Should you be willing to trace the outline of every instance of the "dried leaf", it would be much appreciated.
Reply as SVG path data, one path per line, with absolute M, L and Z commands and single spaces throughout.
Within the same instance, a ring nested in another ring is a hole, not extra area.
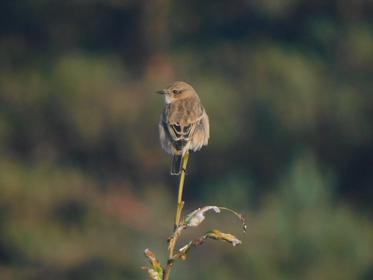
M 234 246 L 238 245 L 242 243 L 238 238 L 233 235 L 228 233 L 224 233 L 218 230 L 214 230 L 207 232 L 205 235 L 206 238 L 210 238 L 212 239 L 225 241 L 230 243 Z
M 242 224 L 243 231 L 246 232 L 247 228 L 247 226 L 245 222 L 245 220 L 242 214 L 239 213 L 229 208 L 225 207 L 219 207 L 220 210 L 225 210 L 230 212 L 237 216 L 240 220 Z
M 193 243 L 193 241 L 190 241 L 190 242 L 181 248 L 179 250 L 180 255 L 181 259 L 185 260 L 188 252 L 191 247 L 192 247 Z
M 151 280 L 161 280 L 161 278 L 159 278 L 159 274 L 152 268 L 146 267 L 142 267 L 142 269 L 147 271 L 149 275 Z
M 231 209 L 225 207 L 211 206 L 204 206 L 206 207 L 199 208 L 187 215 L 183 223 L 178 226 L 175 230 L 173 234 L 169 239 L 169 244 L 174 239 L 181 235 L 181 232 L 188 227 L 195 227 L 200 225 L 205 219 L 205 213 L 210 210 L 216 211 L 214 213 L 219 213 L 223 210 L 227 211 L 232 213 L 239 218 L 242 224 L 243 230 L 245 232 L 247 227 L 245 223 L 244 217 L 239 213 Z M 199 238 L 189 242 L 178 250 L 178 253 L 175 254 L 172 259 L 174 260 L 178 259 L 185 260 L 189 252 L 192 247 L 196 247 L 203 244 L 206 239 L 222 240 L 230 243 L 234 246 L 238 245 L 242 243 L 237 237 L 233 235 L 228 233 L 224 233 L 218 230 L 211 230 Z
M 242 243 L 237 237 L 233 235 L 228 233 L 224 233 L 218 230 L 211 230 L 199 238 L 189 242 L 178 250 L 179 252 L 175 255 L 174 255 L 173 259 L 178 259 L 185 260 L 191 248 L 196 247 L 203 244 L 206 239 L 222 240 L 230 243 L 234 246 L 238 245 Z
M 185 228 L 186 227 L 195 227 L 200 225 L 205 219 L 205 213 L 210 210 L 214 210 L 216 214 L 217 213 L 220 213 L 222 209 L 223 210 L 227 211 L 232 213 L 239 218 L 242 224 L 243 231 L 246 232 L 247 226 L 244 219 L 243 215 L 231 209 L 226 207 L 210 206 L 204 206 L 206 207 L 199 208 L 195 210 L 186 216 L 185 220 L 183 225 L 180 225 L 184 227 L 184 228 L 180 229 L 180 231 Z
M 206 239 L 206 237 L 205 235 L 201 237 L 192 241 L 191 241 L 184 246 L 179 249 L 179 253 L 174 256 L 175 259 L 181 258 L 179 259 L 185 260 L 189 251 L 192 247 L 195 247 L 203 244 L 205 239 Z
M 152 268 L 146 268 L 152 280 L 162 280 L 163 276 L 163 272 L 164 270 L 156 256 L 151 250 L 147 249 L 146 248 L 144 252 L 149 261 L 152 266 Z
M 187 216 L 185 220 L 185 224 L 190 227 L 195 227 L 199 225 L 204 221 L 205 217 L 205 212 L 209 211 L 210 210 L 214 210 L 216 213 L 220 213 L 221 212 L 218 206 L 205 206 L 205 207 L 197 209 L 188 215 Z

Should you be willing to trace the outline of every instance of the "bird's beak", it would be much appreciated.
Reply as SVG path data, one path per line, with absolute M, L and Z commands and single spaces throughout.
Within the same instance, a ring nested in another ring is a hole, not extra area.
M 166 90 L 164 89 L 158 91 L 155 93 L 163 95 L 166 94 Z

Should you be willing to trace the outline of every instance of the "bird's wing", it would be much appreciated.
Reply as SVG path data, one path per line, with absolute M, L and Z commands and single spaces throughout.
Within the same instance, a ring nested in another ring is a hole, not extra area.
M 171 139 L 172 139 L 172 143 L 175 149 L 181 151 L 190 141 L 193 135 L 197 125 L 203 117 L 204 111 L 203 107 L 202 107 L 199 102 L 194 104 L 185 103 L 177 104 L 180 107 L 169 108 L 169 110 L 165 111 L 167 119 L 164 123 L 165 128 L 168 132 Z M 192 104 L 195 107 L 191 107 Z M 169 111 L 172 110 L 172 112 Z
M 210 135 L 209 122 L 208 116 L 205 111 L 202 118 L 198 123 L 197 122 L 193 135 L 189 149 L 194 151 L 198 151 L 199 150 L 204 146 L 208 144 L 209 136 Z

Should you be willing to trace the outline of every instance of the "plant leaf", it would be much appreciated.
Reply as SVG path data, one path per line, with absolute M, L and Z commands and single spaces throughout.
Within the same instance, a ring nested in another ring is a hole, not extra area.
M 159 274 L 152 268 L 146 267 L 142 267 L 142 269 L 147 271 L 149 275 L 151 280 L 161 280 L 161 278 L 159 278 Z
M 195 247 L 203 244 L 206 238 L 205 235 L 201 237 L 192 241 L 191 241 L 179 249 L 179 252 L 173 257 L 176 259 L 181 258 L 179 259 L 185 260 L 187 257 L 187 255 L 192 247 Z
M 216 240 L 220 240 L 225 241 L 230 243 L 234 246 L 238 245 L 242 243 L 237 237 L 233 235 L 228 233 L 224 233 L 218 230 L 211 230 L 205 234 L 205 238 L 208 238 Z
M 243 215 L 231 209 L 226 207 L 210 206 L 204 206 L 206 207 L 199 208 L 195 210 L 186 216 L 184 223 L 178 227 L 184 226 L 183 230 L 185 227 L 195 227 L 200 225 L 205 219 L 205 213 L 210 210 L 214 210 L 216 212 L 214 213 L 219 213 L 223 210 L 230 212 L 239 218 L 242 224 L 243 231 L 246 232 L 247 226 L 244 219 Z M 178 230 L 182 230 L 178 228 Z
M 247 226 L 245 222 L 244 216 L 241 214 L 229 208 L 225 207 L 219 207 L 220 210 L 223 210 L 228 211 L 232 213 L 239 218 L 242 224 L 243 233 L 244 232 L 246 232 L 247 228 Z
M 189 242 L 178 250 L 178 253 L 174 255 L 173 259 L 178 259 L 185 260 L 191 248 L 196 247 L 202 245 L 205 241 L 207 239 L 211 239 L 225 241 L 230 243 L 234 246 L 236 246 L 242 243 L 237 237 L 233 235 L 228 233 L 224 233 L 218 230 L 211 230 L 206 233 L 202 236 L 201 237 Z
M 205 212 L 209 211 L 210 210 L 214 210 L 216 214 L 221 212 L 218 206 L 205 206 L 205 207 L 199 208 L 194 211 L 188 215 L 187 216 L 184 223 L 189 227 L 195 227 L 199 225 L 204 221 L 205 217 Z
M 161 264 L 154 253 L 150 250 L 149 249 L 145 249 L 144 253 L 147 258 L 152 266 L 152 268 L 146 268 L 151 279 L 154 280 L 162 280 L 163 278 L 163 274 L 164 270 Z

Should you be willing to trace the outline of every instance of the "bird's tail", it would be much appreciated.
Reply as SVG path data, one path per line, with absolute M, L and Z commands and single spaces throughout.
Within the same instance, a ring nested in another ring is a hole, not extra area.
M 173 155 L 172 160 L 171 171 L 171 175 L 179 175 L 181 173 L 182 169 L 182 160 L 183 156 L 181 155 Z

